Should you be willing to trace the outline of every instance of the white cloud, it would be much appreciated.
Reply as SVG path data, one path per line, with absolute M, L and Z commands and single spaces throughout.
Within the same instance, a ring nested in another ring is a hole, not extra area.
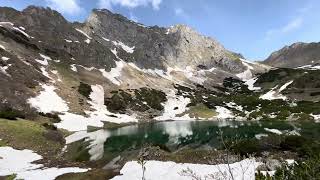
M 183 11 L 185 10 L 179 7 L 178 7 L 174 9 L 175 15 L 186 19 L 187 18 L 189 17 L 185 11 Z
M 137 16 L 136 16 L 132 13 L 130 13 L 130 15 L 129 19 L 135 22 L 138 22 L 139 20 Z
M 184 14 L 184 10 L 181 8 L 175 8 L 175 14 L 179 16 L 183 14 Z
M 307 12 L 312 10 L 312 8 L 314 5 L 310 3 L 308 4 L 306 4 L 306 5 L 302 7 L 297 10 L 298 13 L 303 14 L 307 13 Z
M 71 14 L 79 14 L 82 10 L 78 2 L 78 0 L 46 0 L 47 6 L 51 7 L 51 8 L 56 10 L 62 13 Z
M 299 18 L 296 18 L 289 22 L 288 24 L 281 28 L 281 32 L 284 33 L 286 33 L 296 29 L 300 28 L 303 22 L 303 19 L 301 17 L 297 17 Z
M 147 6 L 151 5 L 155 11 L 160 9 L 160 5 L 162 1 L 163 0 L 99 0 L 98 4 L 99 8 L 103 8 L 112 9 L 112 6 L 117 5 L 118 5 L 130 8 L 135 8 L 139 6 Z
M 303 18 L 302 17 L 298 17 L 294 19 L 293 19 L 289 22 L 283 26 L 278 28 L 268 30 L 266 33 L 266 37 L 264 38 L 269 39 L 272 37 L 272 36 L 281 34 L 285 34 L 300 28 L 302 26 L 303 22 Z

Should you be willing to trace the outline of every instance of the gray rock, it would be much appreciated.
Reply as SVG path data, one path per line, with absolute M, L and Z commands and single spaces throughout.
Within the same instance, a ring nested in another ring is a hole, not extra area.
M 278 168 L 282 166 L 280 165 L 282 165 L 280 161 L 275 159 L 267 159 L 266 164 L 265 164 L 267 168 L 267 169 L 272 171 L 277 169 Z

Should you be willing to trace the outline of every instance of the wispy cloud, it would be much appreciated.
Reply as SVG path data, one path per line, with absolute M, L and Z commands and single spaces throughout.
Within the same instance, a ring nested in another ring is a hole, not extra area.
M 47 4 L 46 5 L 62 13 L 67 14 L 73 15 L 81 13 L 83 9 L 80 6 L 78 2 L 78 0 L 45 0 Z
M 310 0 L 309 2 L 304 5 L 306 6 L 303 6 L 295 11 L 295 18 L 291 19 L 291 21 L 290 21 L 282 26 L 283 27 L 274 28 L 267 31 L 265 35 L 265 39 L 268 40 L 275 36 L 280 35 L 284 35 L 288 33 L 298 29 L 303 25 L 304 21 L 304 19 L 307 13 L 312 10 L 313 6 L 313 5 Z
M 296 18 L 291 21 L 279 30 L 283 33 L 286 33 L 294 30 L 300 28 L 303 22 L 303 19 L 301 17 L 297 17 L 299 18 Z
M 139 20 L 139 18 L 132 13 L 130 13 L 129 19 L 135 22 L 138 22 Z
M 99 8 L 103 8 L 112 9 L 114 5 L 118 5 L 129 8 L 135 8 L 141 6 L 146 6 L 144 7 L 151 5 L 154 10 L 158 10 L 160 9 L 160 5 L 162 1 L 163 0 L 99 0 L 98 2 L 98 6 Z
M 187 18 L 189 17 L 187 13 L 184 11 L 185 10 L 179 7 L 175 8 L 174 11 L 175 15 L 186 19 Z
M 310 1 L 309 3 L 302 7 L 297 10 L 298 13 L 303 14 L 307 13 L 308 11 L 312 10 L 313 5 Z
M 265 39 L 268 40 L 272 38 L 273 36 L 277 35 L 286 34 L 293 31 L 298 29 L 302 26 L 303 22 L 303 18 L 302 17 L 298 17 L 293 19 L 283 26 L 278 28 L 271 29 L 266 32 Z

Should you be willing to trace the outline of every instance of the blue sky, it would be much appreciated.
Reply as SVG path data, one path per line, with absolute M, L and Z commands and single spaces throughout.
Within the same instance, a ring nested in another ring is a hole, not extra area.
M 203 34 L 215 38 L 224 45 L 227 49 L 241 53 L 247 58 L 251 60 L 261 60 L 266 58 L 270 53 L 283 47 L 299 41 L 306 42 L 316 42 L 320 41 L 320 1 L 316 0 L 225 0 L 119 0 L 21 0 L 0 0 L 0 6 L 9 6 L 20 10 L 29 5 L 48 6 L 59 11 L 70 21 L 84 21 L 93 8 L 107 8 L 114 12 L 122 14 L 129 18 L 144 24 L 149 25 L 170 26 L 176 24 L 187 24 Z

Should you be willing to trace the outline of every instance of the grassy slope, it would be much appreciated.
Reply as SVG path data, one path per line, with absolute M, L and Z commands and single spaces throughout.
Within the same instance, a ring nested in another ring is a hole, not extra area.
M 37 152 L 42 155 L 45 154 L 49 155 L 53 155 L 57 153 L 61 150 L 63 146 L 58 142 L 53 141 L 49 140 L 44 137 L 44 132 L 45 134 L 46 130 L 41 124 L 31 121 L 25 120 L 9 121 L 11 120 L 0 119 L 0 131 L 1 145 L 7 145 L 19 149 L 29 149 Z
M 188 110 L 182 114 L 182 116 L 186 114 L 190 114 L 188 115 L 192 118 L 201 119 L 203 118 L 204 119 L 209 119 L 214 117 L 218 114 L 215 111 L 215 110 L 210 109 L 206 106 L 203 104 L 196 104 L 198 105 L 189 107 L 189 110 Z

